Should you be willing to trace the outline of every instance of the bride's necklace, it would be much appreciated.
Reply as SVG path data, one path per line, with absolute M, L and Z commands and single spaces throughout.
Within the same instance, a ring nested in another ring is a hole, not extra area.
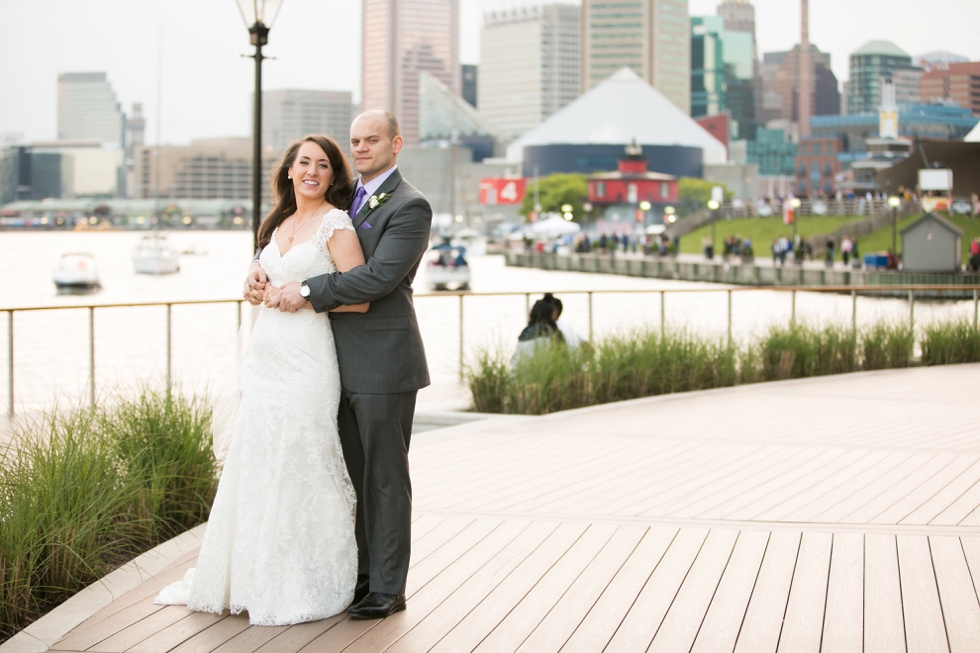
M 298 219 L 294 219 L 294 227 L 291 235 L 289 235 L 287 239 L 289 243 L 292 243 L 296 234 L 305 224 L 317 211 L 322 206 L 324 202 L 322 200 L 307 217 L 299 224 Z

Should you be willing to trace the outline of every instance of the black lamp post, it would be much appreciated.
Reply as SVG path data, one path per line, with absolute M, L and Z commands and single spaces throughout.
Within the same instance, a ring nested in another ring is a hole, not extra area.
M 252 187 L 252 217 L 253 251 L 258 248 L 258 230 L 261 218 L 260 211 L 262 184 L 261 180 L 262 156 L 261 139 L 262 117 L 262 85 L 261 76 L 263 56 L 262 47 L 267 44 L 269 32 L 281 6 L 283 0 L 236 0 L 238 6 L 250 34 L 250 42 L 255 48 L 255 55 L 250 55 L 255 61 L 254 105 L 253 114 L 253 164 Z
M 720 207 L 720 203 L 715 200 L 710 200 L 707 205 L 711 213 L 711 234 L 710 257 L 713 261 L 716 241 L 716 224 L 718 217 L 717 211 Z

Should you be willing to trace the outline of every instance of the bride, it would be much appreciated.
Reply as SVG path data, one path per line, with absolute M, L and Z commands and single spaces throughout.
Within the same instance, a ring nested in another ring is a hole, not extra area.
M 337 417 L 341 389 L 336 351 L 328 316 L 308 309 L 289 314 L 264 306 L 256 320 L 245 364 L 241 406 L 195 570 L 159 594 L 156 603 L 185 604 L 193 610 L 217 613 L 227 609 L 236 614 L 246 609 L 252 625 L 284 625 L 320 619 L 342 612 L 352 603 L 357 575 L 357 550 L 355 540 L 355 494 L 344 463 L 338 432 Z M 290 146 L 272 177 L 276 204 L 259 227 L 260 265 L 267 275 L 263 304 L 269 304 L 284 284 L 364 264 L 362 251 L 346 210 L 352 194 L 352 177 L 345 158 L 332 138 L 311 135 Z M 367 312 L 368 304 L 337 308 L 341 311 Z

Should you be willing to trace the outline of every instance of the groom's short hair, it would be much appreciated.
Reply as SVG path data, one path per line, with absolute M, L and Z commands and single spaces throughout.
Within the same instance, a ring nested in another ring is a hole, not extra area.
M 389 138 L 393 139 L 400 134 L 400 127 L 397 118 L 391 113 L 387 111 L 384 111 L 384 117 L 388 126 Z

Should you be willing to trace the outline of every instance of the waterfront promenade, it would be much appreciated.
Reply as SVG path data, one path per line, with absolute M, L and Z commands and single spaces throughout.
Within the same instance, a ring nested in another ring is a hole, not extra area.
M 754 385 L 631 401 L 538 417 L 499 417 L 416 434 L 412 449 L 415 507 L 408 610 L 381 621 L 355 621 L 340 617 L 287 628 L 249 627 L 245 616 L 193 614 L 184 608 L 153 606 L 152 595 L 195 564 L 195 549 L 175 557 L 170 567 L 104 607 L 54 644 L 52 650 L 144 653 L 342 651 L 468 651 L 544 653 L 550 651 L 980 651 L 980 432 L 976 404 L 980 364 L 865 373 Z

